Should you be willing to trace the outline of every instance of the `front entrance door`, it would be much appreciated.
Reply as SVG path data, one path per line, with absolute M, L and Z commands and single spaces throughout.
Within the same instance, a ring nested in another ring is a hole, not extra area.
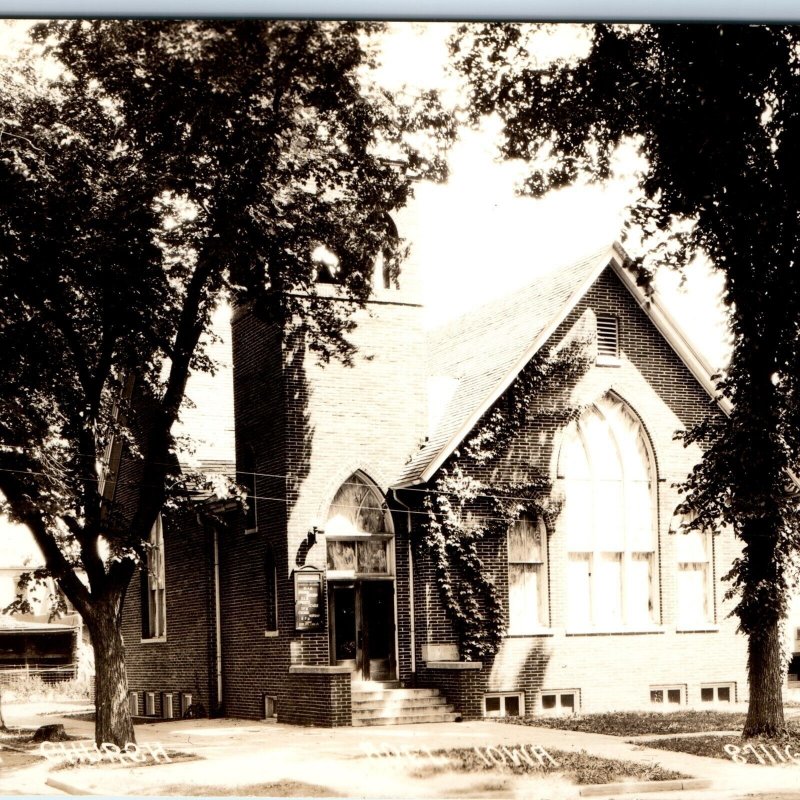
M 349 666 L 352 670 L 354 678 L 362 680 L 394 680 L 396 673 L 394 609 L 394 583 L 390 580 L 357 580 L 348 582 L 329 582 L 329 618 L 331 622 L 331 647 L 333 664 Z

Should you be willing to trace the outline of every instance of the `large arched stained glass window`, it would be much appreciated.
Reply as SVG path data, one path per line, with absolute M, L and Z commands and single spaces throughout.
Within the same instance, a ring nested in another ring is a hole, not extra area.
M 641 424 L 623 402 L 609 395 L 593 405 L 567 431 L 559 459 L 559 471 L 565 496 L 561 525 L 566 537 L 568 556 L 567 589 L 567 624 L 574 628 L 609 628 L 650 625 L 654 622 L 654 584 L 656 540 L 654 507 L 655 471 Z
M 325 526 L 327 545 L 327 564 L 329 572 L 350 574 L 387 575 L 391 572 L 390 544 L 393 531 L 390 512 L 378 489 L 359 473 L 355 473 L 340 487 L 331 504 Z

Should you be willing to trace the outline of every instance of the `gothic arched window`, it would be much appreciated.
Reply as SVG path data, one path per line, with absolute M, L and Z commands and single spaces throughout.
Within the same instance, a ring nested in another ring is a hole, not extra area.
M 327 563 L 329 571 L 345 573 L 378 575 L 391 573 L 390 545 L 393 532 L 390 512 L 382 496 L 375 486 L 359 473 L 354 473 L 339 489 L 330 506 L 325 527 L 327 546 Z
M 568 428 L 559 458 L 559 474 L 565 498 L 560 527 L 565 532 L 568 557 L 567 580 L 567 621 L 571 628 L 612 628 L 653 625 L 655 618 L 655 556 L 656 548 L 655 503 L 655 467 L 641 423 L 625 404 L 611 394 L 596 403 Z

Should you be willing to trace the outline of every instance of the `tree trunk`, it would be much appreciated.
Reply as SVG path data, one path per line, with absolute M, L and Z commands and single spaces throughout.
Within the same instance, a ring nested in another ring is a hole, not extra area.
M 765 621 L 758 631 L 751 632 L 748 645 L 748 676 L 750 688 L 750 698 L 747 717 L 743 732 L 743 737 L 767 736 L 771 737 L 780 736 L 786 733 L 782 699 L 782 692 L 784 683 L 783 650 L 780 624 L 778 620 Z
M 95 706 L 96 710 L 95 739 L 97 744 L 112 743 L 123 749 L 127 743 L 135 743 L 135 738 L 128 700 L 128 693 L 124 654 L 124 645 L 116 614 L 112 605 L 97 607 L 91 622 L 87 621 L 95 657 Z
M 4 732 L 8 730 L 6 724 L 4 720 L 2 709 L 2 686 L 0 686 L 0 731 L 4 731 Z

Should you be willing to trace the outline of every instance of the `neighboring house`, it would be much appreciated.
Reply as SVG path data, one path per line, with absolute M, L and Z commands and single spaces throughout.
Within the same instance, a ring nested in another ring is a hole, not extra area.
M 299 337 L 286 337 L 242 307 L 233 316 L 233 350 L 237 469 L 253 500 L 247 514 L 200 514 L 165 520 L 154 528 L 149 569 L 133 580 L 125 607 L 124 630 L 131 701 L 138 713 L 173 717 L 199 704 L 212 713 L 323 725 L 541 714 L 724 703 L 746 700 L 745 641 L 737 632 L 721 582 L 738 550 L 731 531 L 679 533 L 677 489 L 701 454 L 673 437 L 714 409 L 709 369 L 654 296 L 648 299 L 625 267 L 625 253 L 616 245 L 433 331 L 424 331 L 417 274 L 408 266 L 395 288 L 380 281 L 368 309 L 357 314 L 355 366 L 319 365 Z M 432 555 L 422 544 L 423 499 L 488 413 L 511 402 L 526 366 L 543 349 L 577 337 L 590 340 L 591 366 L 563 395 L 543 396 L 536 402 L 567 402 L 581 412 L 565 425 L 534 409 L 492 466 L 472 463 L 468 476 L 502 488 L 533 474 L 546 475 L 564 507 L 547 519 L 523 515 L 502 532 L 488 535 L 477 544 L 484 573 L 494 581 L 507 627 L 496 656 L 466 662 L 456 629 L 444 607 Z M 321 287 L 335 302 L 336 286 Z
M 18 597 L 20 576 L 43 565 L 43 558 L 30 533 L 24 526 L 12 523 L 6 517 L 0 517 L 0 680 L 22 672 L 39 676 L 46 681 L 70 679 L 76 676 L 82 629 L 80 617 L 65 606 L 66 613 L 60 613 L 55 599 L 58 595 L 53 582 L 49 580 L 43 585 L 26 587 L 21 594 L 30 606 L 28 613 L 2 613 Z

